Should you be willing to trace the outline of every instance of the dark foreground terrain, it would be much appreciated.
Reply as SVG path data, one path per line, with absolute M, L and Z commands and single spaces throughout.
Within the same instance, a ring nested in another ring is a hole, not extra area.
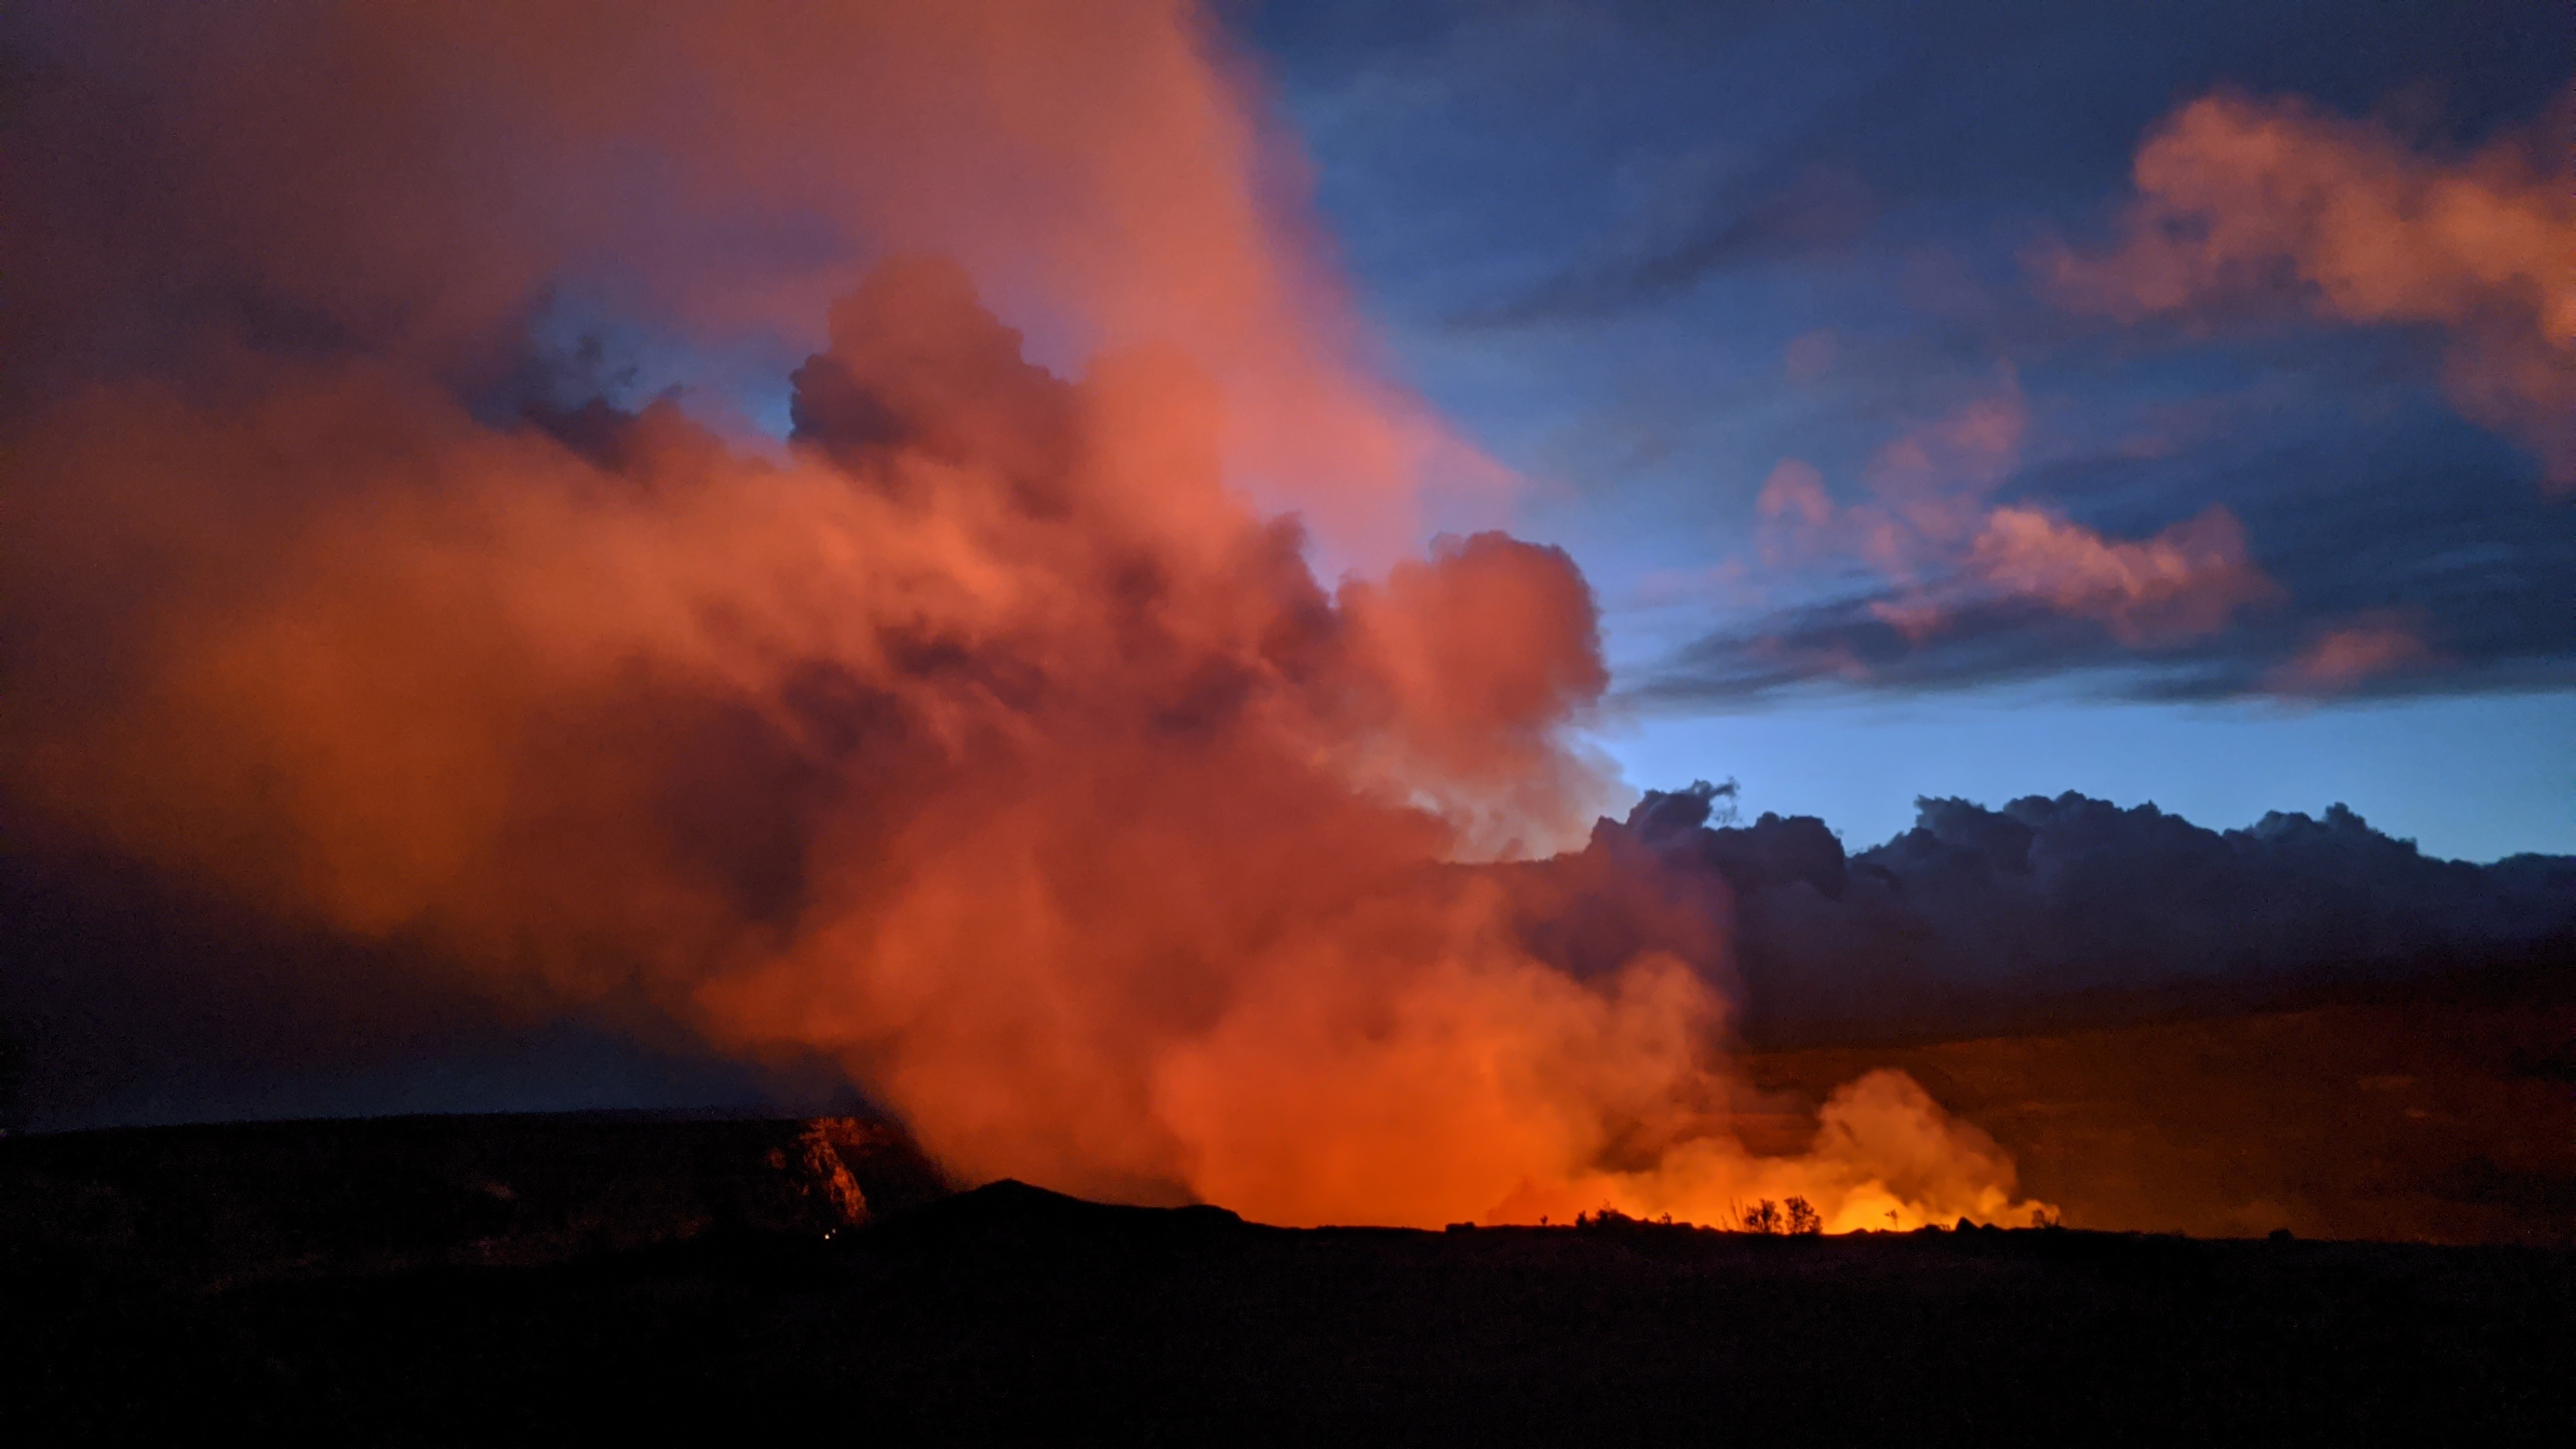
M 2040 1230 L 1778 1239 L 1649 1225 L 1442 1232 L 1265 1229 L 1216 1209 L 1105 1208 L 1006 1182 L 945 1198 L 897 1135 L 864 1124 L 513 1118 L 175 1129 L 0 1141 L 1 1395 L 10 1443 L 260 1436 L 274 1442 L 472 1443 L 826 1434 L 839 1443 L 1016 1440 L 1104 1427 L 1126 1442 L 1949 1442 L 2566 1442 L 2576 1426 L 2576 1255 L 2561 1249 L 2228 1241 Z
M 2127 995 L 2097 1002 L 2100 1019 L 2031 1027 L 2001 1034 L 1770 1051 L 1747 1059 L 1756 1083 L 1783 1092 L 1791 1121 L 1805 1123 L 1833 1086 L 1877 1067 L 1904 1069 L 1950 1110 L 1994 1136 L 2018 1165 L 2022 1193 L 2061 1207 L 2068 1222 L 2090 1228 L 2185 1232 L 2201 1237 L 2260 1237 L 2281 1228 L 2305 1237 L 2576 1248 L 2576 954 L 2562 944 L 2553 954 L 2468 975 L 2310 993 L 2246 1011 Z M 1773 1150 L 1799 1151 L 1806 1139 L 1788 1135 Z

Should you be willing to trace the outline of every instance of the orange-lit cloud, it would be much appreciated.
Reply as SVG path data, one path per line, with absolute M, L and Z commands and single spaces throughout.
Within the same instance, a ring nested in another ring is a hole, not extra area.
M 1841 507 L 1832 502 L 1819 471 L 1798 459 L 1785 460 L 1774 469 L 1757 499 L 1757 542 L 1765 563 L 1775 567 L 1840 557 L 1862 561 L 1894 587 L 1892 595 L 1872 602 L 1871 614 L 1918 643 L 1944 630 L 1963 604 L 2023 601 L 2096 622 L 2129 647 L 2156 648 L 2218 631 L 2242 608 L 2278 597 L 2278 588 L 2250 561 L 2243 526 L 2221 505 L 2140 541 L 2113 539 L 2037 505 L 1993 503 L 1992 495 L 2020 461 L 2028 411 L 2017 387 L 2008 377 L 2005 388 L 1883 445 L 1866 468 L 1867 500 Z
M 2061 611 L 2101 622 L 2124 643 L 2142 647 L 2218 631 L 2239 608 L 2275 597 L 2279 590 L 2248 561 L 2243 528 L 2226 509 L 2217 506 L 2142 541 L 2116 541 L 2038 509 L 2018 506 L 1994 509 L 1971 547 L 1970 564 L 1977 577 L 2012 595 L 2043 600 Z
M 2320 634 L 2300 655 L 2267 675 L 2266 684 L 2277 693 L 2298 695 L 2327 695 L 2347 692 L 2375 678 L 2433 663 L 2437 656 L 2411 622 L 2397 616 L 2364 617 Z
M 2517 439 L 2540 456 L 2553 489 L 2576 488 L 2576 170 L 2561 122 L 2498 138 L 2471 155 L 2443 156 L 2414 149 L 2382 126 L 2335 117 L 2296 99 L 2262 100 L 2222 93 L 2176 111 L 2141 147 L 2133 170 L 2136 189 L 2117 247 L 2094 256 L 2057 248 L 2039 258 L 2048 287 L 2067 305 L 2129 319 L 2164 313 L 2212 313 L 2262 292 L 2286 292 L 2320 315 L 2352 323 L 2429 323 L 2449 335 L 2445 379 L 2464 413 Z

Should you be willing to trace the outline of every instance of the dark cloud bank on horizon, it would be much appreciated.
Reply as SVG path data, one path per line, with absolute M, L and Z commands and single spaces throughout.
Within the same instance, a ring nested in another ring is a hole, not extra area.
M 2082 1020 L 2097 1006 L 2107 1021 L 2143 1008 L 2131 993 L 2166 993 L 2179 1002 L 2243 1006 L 2297 987 L 2401 980 L 2510 954 L 2576 931 L 2576 858 L 2525 853 L 2485 865 L 2432 858 L 2336 804 L 2321 817 L 2273 811 L 2246 829 L 2212 830 L 2146 804 L 2127 809 L 2075 793 L 2025 797 L 1995 809 L 1957 798 L 1920 798 L 1916 826 L 1883 843 L 1851 853 L 1822 819 L 1765 814 L 1748 826 L 1732 821 L 1732 787 L 1700 783 L 1679 792 L 1649 791 L 1623 822 L 1601 821 L 1583 852 L 1513 869 L 1633 887 L 1651 880 L 1667 898 L 1732 908 L 1733 968 L 1747 1032 L 1779 1040 L 1989 1031 Z

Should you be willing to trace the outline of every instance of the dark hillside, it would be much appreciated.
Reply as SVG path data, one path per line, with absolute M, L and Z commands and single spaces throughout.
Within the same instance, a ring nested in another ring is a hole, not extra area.
M 2576 1412 L 2576 1256 L 2560 1250 L 2179 1239 L 2044 1229 L 1780 1239 L 1647 1224 L 1445 1232 L 1262 1228 L 1218 1209 L 1111 1208 L 1004 1182 L 838 1232 L 735 1221 L 684 1238 L 524 1264 L 313 1269 L 223 1285 L 134 1271 L 114 1260 L 13 1254 L 3 1391 L 35 1439 L 156 1439 L 207 1422 L 283 1442 L 488 1443 L 825 1431 L 862 1442 L 980 1442 L 1112 1432 L 1126 1442 L 1572 1442 L 1637 1438 L 1834 1443 L 1881 1439 L 2124 1443 L 2546 1440 Z M 676 1144 L 708 1124 L 664 1124 Z

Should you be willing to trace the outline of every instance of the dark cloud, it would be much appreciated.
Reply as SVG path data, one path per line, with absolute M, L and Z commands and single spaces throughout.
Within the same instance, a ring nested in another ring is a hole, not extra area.
M 1623 692 L 1626 698 L 1650 708 L 1719 706 L 1750 703 L 1773 691 L 1827 679 L 1849 687 L 1910 691 L 1967 688 L 2074 671 L 2126 669 L 2132 655 L 2097 625 L 2021 601 L 1984 602 L 1952 613 L 1938 637 L 1918 642 L 1872 610 L 1899 598 L 1893 590 L 1779 612 L 1691 642 Z
M 1738 148 L 1735 166 L 1694 191 L 1654 190 L 1590 242 L 1588 254 L 1512 294 L 1461 308 L 1451 319 L 1464 326 L 1565 322 L 1658 305 L 1719 270 L 1788 261 L 1805 273 L 1839 265 L 1835 249 L 1864 240 L 1908 242 L 1955 229 L 1958 209 L 2070 220 L 2123 185 L 2137 138 L 2180 98 L 2222 85 L 2303 93 L 2344 111 L 2391 110 L 2425 140 L 2454 143 L 2530 115 L 2563 83 L 2576 29 L 2563 5 L 2517 4 L 2484 7 L 2476 26 L 2422 5 L 2389 3 L 2342 6 L 2328 27 L 2305 5 L 2176 0 L 2112 10 L 1996 0 L 1930 8 L 1891 4 L 1759 12 L 1720 29 L 1613 11 L 1600 22 L 1628 64 L 1622 85 L 1589 104 L 1653 117 L 1630 138 L 1650 154 L 1712 138 Z M 1747 66 L 1750 56 L 1769 74 L 1798 74 L 1809 88 L 1783 95 L 1760 82 L 1710 85 L 1710 76 Z
M 2280 590 L 2260 606 L 2238 610 L 2219 631 L 2135 648 L 2101 625 L 2020 597 L 1974 598 L 1947 609 L 1936 632 L 1910 635 L 1891 612 L 1906 596 L 1893 586 L 1834 596 L 1730 621 L 1678 649 L 1626 686 L 1631 699 L 1654 708 L 1725 706 L 1812 681 L 1896 692 L 1964 689 L 2054 675 L 2085 676 L 2101 694 L 2157 699 L 2211 699 L 2271 694 L 2401 697 L 2561 689 L 2576 683 L 2576 552 L 2576 511 L 2532 489 L 2527 459 L 2457 419 L 2422 412 L 2254 452 L 2229 439 L 2161 458 L 2109 457 L 2051 462 L 2016 475 L 2002 495 L 2064 497 L 2076 518 L 2118 538 L 2152 533 L 2177 495 L 2217 493 L 2244 522 L 2253 562 Z M 2303 674 L 2329 639 L 2361 632 L 2408 640 L 2403 650 L 2343 678 Z
M 1770 171 L 1716 187 L 1708 195 L 1682 198 L 1680 214 L 1654 218 L 1604 246 L 1606 255 L 1548 279 L 1520 297 L 1453 315 L 1451 325 L 1470 328 L 1569 322 L 1665 300 L 1684 293 L 1709 271 L 1728 266 L 1795 259 L 1810 262 L 1851 245 L 1865 235 L 1879 207 L 1872 189 L 1847 170 L 1813 164 L 1785 181 Z
M 2576 933 L 2576 857 L 2522 855 L 2484 866 L 2430 858 L 2337 804 L 2321 816 L 2273 813 L 2246 829 L 2212 831 L 2146 804 L 2130 809 L 2074 794 L 2018 799 L 1996 810 L 1958 799 L 1920 799 L 1915 828 L 1850 856 L 1822 820 L 1765 815 L 1749 826 L 1706 825 L 1709 790 L 1695 791 L 1649 793 L 1624 822 L 1601 821 L 1585 851 L 1525 867 L 1527 899 L 1545 902 L 1541 928 L 1620 893 L 1663 901 L 1659 920 L 1732 919 L 1733 974 L 1748 1034 L 1771 1041 L 1987 1031 L 2138 1011 L 2144 992 L 2182 1001 L 2246 1003 L 2296 987 L 2391 980 L 2530 950 Z M 1674 931 L 1667 946 L 1686 950 L 1689 937 Z

